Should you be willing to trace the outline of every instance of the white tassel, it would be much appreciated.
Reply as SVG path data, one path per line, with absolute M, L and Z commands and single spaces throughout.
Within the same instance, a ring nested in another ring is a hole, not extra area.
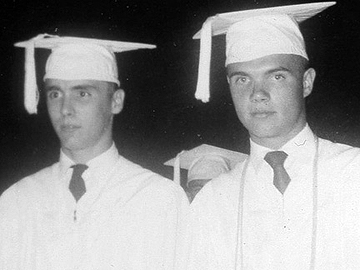
M 25 67 L 24 90 L 24 101 L 26 110 L 30 114 L 37 114 L 37 107 L 39 100 L 39 93 L 36 81 L 35 53 L 35 42 L 46 37 L 55 37 L 47 34 L 40 34 L 27 42 L 25 49 Z
M 182 152 L 178 153 L 175 159 L 174 164 L 174 177 L 173 181 L 178 184 L 181 185 L 180 168 L 180 158 L 182 154 L 185 151 L 180 151 Z
M 209 101 L 210 95 L 209 85 L 210 83 L 210 69 L 211 57 L 212 35 L 212 22 L 213 18 L 211 17 L 205 21 L 201 29 L 200 48 L 199 66 L 198 71 L 198 79 L 195 97 L 205 103 Z
M 35 48 L 35 41 L 31 40 L 28 44 L 25 49 L 25 72 L 24 95 L 24 99 L 26 111 L 30 114 L 37 114 L 37 107 L 39 99 L 39 94 L 36 79 L 35 56 L 34 58 Z

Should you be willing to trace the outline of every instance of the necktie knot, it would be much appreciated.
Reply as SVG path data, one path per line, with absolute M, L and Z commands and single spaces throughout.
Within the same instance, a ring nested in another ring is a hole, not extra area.
M 85 182 L 84 181 L 82 177 L 83 172 L 88 168 L 88 166 L 83 164 L 77 164 L 70 167 L 73 168 L 73 172 L 72 177 L 70 181 L 69 188 L 75 199 L 77 201 L 85 194 L 86 190 Z
M 283 151 L 272 151 L 274 152 L 269 152 L 265 155 L 264 159 L 273 169 L 279 166 L 283 166 L 284 163 L 288 155 Z
M 72 165 L 71 168 L 73 168 L 73 175 L 80 176 L 82 175 L 84 171 L 88 168 L 88 166 L 84 164 L 75 164 L 77 165 Z

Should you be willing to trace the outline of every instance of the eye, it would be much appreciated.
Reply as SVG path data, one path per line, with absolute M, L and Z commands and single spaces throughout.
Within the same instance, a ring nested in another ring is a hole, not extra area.
M 276 79 L 274 80 L 281 80 L 285 79 L 285 76 L 282 74 L 275 74 L 274 78 Z
M 79 94 L 80 97 L 86 97 L 90 96 L 90 93 L 84 91 L 80 91 Z
M 235 76 L 232 78 L 232 82 L 235 84 L 242 84 L 240 85 L 247 84 L 249 82 L 249 78 L 245 76 Z
M 245 77 L 241 77 L 237 80 L 241 83 L 245 83 L 249 80 Z
M 60 97 L 60 93 L 57 91 L 49 91 L 47 95 L 49 99 L 55 99 L 59 97 Z

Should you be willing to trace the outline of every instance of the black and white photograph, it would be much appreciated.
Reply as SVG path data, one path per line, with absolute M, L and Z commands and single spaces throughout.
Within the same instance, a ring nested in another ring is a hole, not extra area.
M 133 0 L 58 1 L 50 0 L 39 1 L 5 0 L 0 3 L 1 47 L 0 78 L 2 87 L 0 133 L 0 269 L 165 269 L 189 270 L 206 269 L 266 269 L 270 270 L 295 269 L 360 269 L 360 8 L 355 0 L 324 1 L 304 0 L 179 0 L 159 1 Z

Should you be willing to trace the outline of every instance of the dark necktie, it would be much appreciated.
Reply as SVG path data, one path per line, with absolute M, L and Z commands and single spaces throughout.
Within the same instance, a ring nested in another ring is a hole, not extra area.
M 276 151 L 272 152 L 268 152 L 264 158 L 264 159 L 272 168 L 274 172 L 273 183 L 278 190 L 283 194 L 291 180 L 289 176 L 284 167 L 284 162 L 288 155 L 285 152 L 281 151 Z
M 73 172 L 72 177 L 70 181 L 69 188 L 74 197 L 76 201 L 76 202 L 85 194 L 86 190 L 84 179 L 82 177 L 83 172 L 88 168 L 88 166 L 83 164 L 77 164 L 70 167 L 73 168 Z

